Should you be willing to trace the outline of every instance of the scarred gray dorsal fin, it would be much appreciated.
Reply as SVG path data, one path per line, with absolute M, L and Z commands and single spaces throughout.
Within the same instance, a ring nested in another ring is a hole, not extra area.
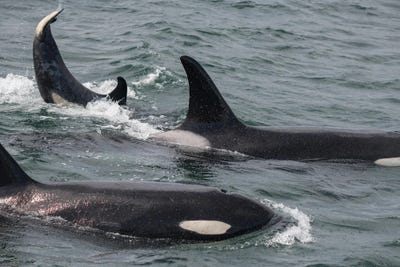
M 127 83 L 122 77 L 118 77 L 118 85 L 113 91 L 108 94 L 100 94 L 92 91 L 79 82 L 73 75 L 66 66 L 55 41 L 52 35 L 50 24 L 56 21 L 57 17 L 64 9 L 60 8 L 50 13 L 39 22 L 36 28 L 33 44 L 33 59 L 36 79 L 40 93 L 45 102 L 49 103 L 66 102 L 76 103 L 85 106 L 90 102 L 99 98 L 107 97 L 113 101 L 117 101 L 121 105 L 126 105 L 127 97 Z
M 0 186 L 14 185 L 13 184 L 17 185 L 21 185 L 31 183 L 35 183 L 35 181 L 30 178 L 20 167 L 17 163 L 11 156 L 4 148 L 0 143 Z
M 192 58 L 188 56 L 183 56 L 180 58 L 186 72 L 189 84 L 190 93 L 189 108 L 185 121 L 181 124 L 180 129 L 187 129 L 192 128 L 199 124 L 207 124 L 220 123 L 231 126 L 242 125 L 240 121 L 236 117 L 221 95 L 218 89 L 210 77 L 200 64 Z

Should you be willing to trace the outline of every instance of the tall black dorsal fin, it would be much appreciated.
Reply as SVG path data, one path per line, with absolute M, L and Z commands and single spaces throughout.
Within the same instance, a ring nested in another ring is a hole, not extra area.
M 119 105 L 126 105 L 127 97 L 127 84 L 124 78 L 123 78 L 119 76 L 117 79 L 118 83 L 116 87 L 113 91 L 108 94 L 108 97 L 113 101 L 115 101 L 119 103 Z
M 0 143 L 0 186 L 3 186 L 15 184 L 23 185 L 21 184 L 35 183 L 35 181 L 30 178 L 20 167 L 17 163 L 11 156 L 4 148 Z
M 232 125 L 241 125 L 241 124 L 232 111 L 221 95 L 218 89 L 210 77 L 200 64 L 192 58 L 187 56 L 183 56 L 180 58 L 186 72 L 189 84 L 190 91 L 189 108 L 186 119 L 179 128 L 183 129 L 188 128 L 192 128 L 194 124 L 215 123 L 222 123 Z

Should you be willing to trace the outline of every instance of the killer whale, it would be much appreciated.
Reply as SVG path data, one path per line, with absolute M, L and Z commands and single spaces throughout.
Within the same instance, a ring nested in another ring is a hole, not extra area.
M 237 194 L 230 194 L 212 187 L 185 184 L 148 182 L 71 182 L 45 184 L 37 182 L 28 176 L 0 143 L 0 209 L 16 211 L 23 214 L 45 216 L 56 216 L 80 226 L 86 226 L 112 233 L 117 233 L 136 237 L 155 238 L 164 238 L 183 241 L 210 241 L 221 240 L 259 229 L 267 225 L 274 215 L 273 211 L 262 204 Z
M 115 89 L 107 95 L 95 93 L 84 86 L 72 75 L 66 66 L 62 58 L 56 43 L 52 35 L 50 24 L 56 21 L 57 17 L 64 9 L 58 9 L 45 17 L 39 22 L 36 28 L 33 44 L 33 58 L 36 81 L 42 98 L 46 103 L 53 103 L 70 102 L 86 106 L 88 102 L 101 98 L 107 97 L 114 101 L 118 101 L 122 105 L 126 105 L 127 91 L 127 85 L 125 80 L 121 77 L 117 78 L 118 83 Z
M 359 131 L 312 127 L 254 127 L 243 124 L 234 114 L 224 99 L 213 81 L 201 65 L 191 57 L 182 56 L 181 61 L 187 75 L 190 90 L 189 107 L 186 118 L 176 129 L 156 134 L 150 137 L 153 140 L 191 146 L 208 147 L 233 151 L 260 158 L 284 160 L 323 160 L 338 159 L 371 160 L 380 165 L 391 166 L 400 166 L 400 132 L 370 131 Z

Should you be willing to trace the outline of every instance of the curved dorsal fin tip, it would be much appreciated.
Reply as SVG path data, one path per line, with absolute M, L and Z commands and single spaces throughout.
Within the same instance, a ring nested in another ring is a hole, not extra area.
M 123 83 L 125 83 L 126 86 L 126 81 L 123 77 L 119 76 L 118 75 L 117 80 L 118 84 Z
M 193 62 L 197 63 L 198 62 L 191 57 L 186 55 L 184 55 L 180 57 L 180 59 L 183 65 L 185 61 L 186 62 L 191 62 L 189 61 Z
M 117 102 L 121 105 L 126 105 L 127 97 L 127 85 L 126 81 L 123 77 L 119 76 L 118 75 L 117 80 L 118 83 L 115 89 L 110 93 L 109 92 L 108 96 L 112 101 L 116 101 Z
M 63 12 L 64 8 L 59 7 L 58 9 L 53 12 L 54 13 L 55 13 L 54 17 L 49 21 L 50 24 L 56 21 L 57 20 L 57 16 L 61 13 Z
M 221 123 L 233 125 L 240 123 L 222 96 L 211 78 L 201 65 L 194 59 L 188 56 L 182 56 L 180 59 L 187 75 L 190 93 L 189 104 L 189 108 L 186 119 L 180 128 L 188 128 L 193 127 L 194 124 L 199 123 Z
M 50 24 L 56 21 L 57 17 L 64 9 L 62 8 L 58 8 L 58 9 L 52 12 L 42 19 L 38 24 L 35 31 L 36 37 L 40 38 L 42 35 L 45 28 Z

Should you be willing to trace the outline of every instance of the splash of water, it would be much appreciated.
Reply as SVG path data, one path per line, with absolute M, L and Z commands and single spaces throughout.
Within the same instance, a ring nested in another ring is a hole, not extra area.
M 102 129 L 110 128 L 114 129 L 118 129 L 130 136 L 140 139 L 147 139 L 152 134 L 159 132 L 155 127 L 147 123 L 141 122 L 133 118 L 134 116 L 134 112 L 107 99 L 101 99 L 87 104 L 86 108 L 75 105 L 66 107 L 60 106 L 55 106 L 53 111 L 58 112 L 72 116 L 81 116 L 102 118 L 107 120 L 113 124 L 109 125 L 102 125 L 99 130 L 100 134 Z M 106 94 L 116 86 L 117 82 L 113 80 L 106 80 L 99 83 L 89 82 L 83 84 L 90 89 L 94 90 L 99 93 Z M 132 88 L 128 87 L 128 96 L 137 99 L 135 91 Z
M 162 83 L 157 82 L 157 80 L 164 78 L 165 78 L 164 75 L 170 76 L 172 74 L 168 71 L 167 71 L 165 67 L 161 67 L 157 66 L 154 72 L 148 74 L 137 82 L 132 82 L 132 85 L 137 88 L 140 88 L 146 86 L 152 85 L 159 89 L 161 89 L 163 87 Z
M 101 94 L 107 94 L 117 86 L 117 81 L 115 80 L 106 80 L 104 81 L 99 83 L 93 82 L 87 82 L 83 84 L 83 85 L 89 89 L 97 92 Z M 138 99 L 138 98 L 135 91 L 130 87 L 128 86 L 127 96 L 130 98 Z
M 312 221 L 310 217 L 301 211 L 297 208 L 292 208 L 288 207 L 281 203 L 276 203 L 269 200 L 264 200 L 263 203 L 270 206 L 274 209 L 282 212 L 287 214 L 298 222 L 287 228 L 282 232 L 277 233 L 265 243 L 268 246 L 285 245 L 289 246 L 294 244 L 297 241 L 303 243 L 308 243 L 314 241 L 311 232 L 312 228 L 311 223 Z
M 52 112 L 73 117 L 90 117 L 103 118 L 112 124 L 101 125 L 99 130 L 109 127 L 116 129 L 120 129 L 124 133 L 139 139 L 146 139 L 150 135 L 159 131 L 156 128 L 149 124 L 141 122 L 133 118 L 134 112 L 109 100 L 103 99 L 93 102 L 88 103 L 86 108 L 79 105 L 69 103 L 65 105 L 56 105 L 44 103 L 35 84 L 34 79 L 23 76 L 13 74 L 9 74 L 4 78 L 0 78 L 0 103 L 5 103 L 16 104 L 18 108 L 30 111 L 36 111 L 44 107 L 50 112 Z M 116 87 L 116 81 L 112 80 L 106 80 L 99 83 L 93 82 L 83 84 L 97 92 L 106 94 Z M 128 88 L 129 97 L 136 98 L 135 92 L 132 88 Z
M 127 134 L 136 138 L 142 139 L 146 139 L 152 134 L 160 132 L 151 125 L 132 118 L 133 112 L 119 105 L 115 102 L 112 102 L 109 100 L 102 99 L 97 101 L 89 103 L 86 108 L 89 116 L 104 118 L 108 120 L 113 123 L 115 123 Z M 102 126 L 106 128 L 110 126 Z
M 27 104 L 32 103 L 32 101 L 36 102 L 37 98 L 39 94 L 38 90 L 34 88 L 34 80 L 23 76 L 17 75 L 10 73 L 4 78 L 0 78 L 0 103 L 17 104 Z M 37 97 L 31 97 L 35 94 Z

